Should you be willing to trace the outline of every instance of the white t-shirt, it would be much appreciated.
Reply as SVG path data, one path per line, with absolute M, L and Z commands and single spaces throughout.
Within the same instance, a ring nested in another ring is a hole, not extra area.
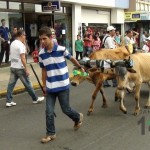
M 146 42 L 146 36 L 143 34 L 141 38 L 142 43 L 143 42 Z
M 144 45 L 142 49 L 145 53 L 148 53 L 149 51 L 149 47 L 146 45 Z
M 20 54 L 25 54 L 26 52 L 26 48 L 24 44 L 20 41 L 19 40 L 15 40 L 15 42 L 14 40 L 10 46 L 10 51 L 11 65 L 12 68 L 16 68 L 20 69 L 24 68 L 22 62 L 21 61 Z
M 133 39 L 128 37 L 129 36 L 125 36 L 124 38 L 124 42 L 125 46 L 128 46 L 129 44 L 133 44 Z
M 115 40 L 114 37 L 111 37 L 111 36 L 107 37 L 108 35 L 107 35 L 103 38 L 104 46 L 106 49 L 113 49 L 116 48 Z M 107 39 L 105 40 L 105 38 Z M 106 41 L 104 42 L 104 40 Z M 106 37 L 107 37 L 107 38 Z

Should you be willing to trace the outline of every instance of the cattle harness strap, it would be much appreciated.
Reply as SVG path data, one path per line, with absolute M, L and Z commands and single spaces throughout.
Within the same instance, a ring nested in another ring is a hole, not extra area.
M 105 73 L 106 72 L 108 71 L 105 71 L 109 69 L 109 70 L 116 67 L 116 66 L 120 66 L 128 68 L 132 68 L 134 64 L 133 60 L 131 59 L 125 60 L 127 59 L 121 60 L 113 60 L 107 59 L 105 60 L 86 60 L 78 62 L 80 63 L 80 64 L 85 66 L 88 67 L 93 68 L 97 68 L 101 69 L 101 71 Z

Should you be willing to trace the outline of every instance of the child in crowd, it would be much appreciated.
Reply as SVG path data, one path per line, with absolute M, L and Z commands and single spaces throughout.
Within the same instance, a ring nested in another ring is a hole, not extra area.
M 84 43 L 82 39 L 81 41 L 81 36 L 79 35 L 77 35 L 77 40 L 75 42 L 75 47 L 76 55 L 76 59 L 79 60 L 78 58 L 80 54 L 80 59 L 82 59 L 83 55 L 83 43 Z

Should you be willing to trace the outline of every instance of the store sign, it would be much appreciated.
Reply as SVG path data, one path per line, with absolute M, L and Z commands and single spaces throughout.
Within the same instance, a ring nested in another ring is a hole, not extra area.
M 141 16 L 141 20 L 150 20 L 150 13 L 142 13 Z
M 42 10 L 43 12 L 54 11 L 60 10 L 60 0 L 51 0 L 47 1 L 42 2 L 41 6 L 42 4 Z
M 141 20 L 141 16 L 139 15 L 142 15 L 138 12 L 125 12 L 125 21 L 134 21 Z

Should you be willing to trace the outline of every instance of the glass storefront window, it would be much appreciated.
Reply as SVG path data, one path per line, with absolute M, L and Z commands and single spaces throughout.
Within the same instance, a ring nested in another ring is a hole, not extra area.
M 5 12 L 0 12 L 0 16 L 3 16 L 1 18 L 6 20 L 6 26 L 9 27 L 11 33 L 13 29 L 13 27 L 17 26 L 15 27 L 22 28 L 23 27 L 22 14 L 21 13 L 17 13 Z
M 20 13 L 8 13 L 9 26 L 10 30 L 11 31 L 12 31 L 14 27 L 23 28 L 22 14 Z
M 24 10 L 27 12 L 35 12 L 35 4 L 28 3 L 24 3 Z
M 101 36 L 102 34 L 103 36 L 104 31 L 105 33 L 108 25 L 109 24 L 97 23 L 88 23 L 88 27 L 90 27 L 93 32 L 99 32 Z
M 54 27 L 56 34 L 56 36 L 58 43 L 59 44 L 66 47 L 68 51 L 72 54 L 72 23 L 71 16 L 69 15 L 54 15 Z
M 7 6 L 6 2 L 2 1 L 0 1 L 0 8 L 5 9 L 7 8 Z
M 9 2 L 9 8 L 12 9 L 21 10 L 21 3 L 15 2 Z
M 35 4 L 35 12 L 42 12 L 42 8 L 41 5 L 37 4 Z

